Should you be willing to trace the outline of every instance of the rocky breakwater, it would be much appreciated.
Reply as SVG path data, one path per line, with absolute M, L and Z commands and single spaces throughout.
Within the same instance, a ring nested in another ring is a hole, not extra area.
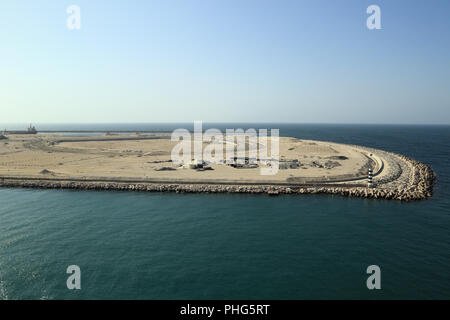
M 139 183 L 113 182 L 57 181 L 50 179 L 29 180 L 0 178 L 0 186 L 5 187 L 40 188 L 51 189 L 101 190 L 157 192 L 196 193 L 236 193 L 267 194 L 273 196 L 284 194 L 331 194 L 350 197 L 360 197 L 378 199 L 390 199 L 406 201 L 426 199 L 432 195 L 432 188 L 435 177 L 432 171 L 428 166 L 413 160 L 405 158 L 413 167 L 413 173 L 409 185 L 404 188 L 398 188 L 394 189 L 378 187 L 374 188 L 369 188 L 361 186 L 339 185 L 325 185 L 298 186 L 250 185 L 199 184 Z
M 435 183 L 436 177 L 434 173 L 431 168 L 427 165 L 419 162 L 415 160 L 402 155 L 398 155 L 403 161 L 407 162 L 411 169 L 410 178 L 405 188 L 402 189 L 403 193 L 401 196 L 406 197 L 406 199 L 398 199 L 401 200 L 416 200 L 425 199 L 432 196 L 434 183 Z

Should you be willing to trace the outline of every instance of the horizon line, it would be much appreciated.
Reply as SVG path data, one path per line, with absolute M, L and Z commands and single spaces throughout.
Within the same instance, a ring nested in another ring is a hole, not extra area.
M 289 124 L 312 125 L 381 125 L 404 126 L 412 125 L 421 126 L 450 126 L 450 123 L 381 123 L 375 122 L 373 123 L 357 122 L 352 123 L 340 122 L 278 122 L 274 121 L 270 122 L 266 121 L 257 122 L 235 121 L 202 121 L 202 123 L 207 124 L 276 124 Z M 3 125 L 29 125 L 30 123 L 34 125 L 85 125 L 114 124 L 190 124 L 195 122 L 191 121 L 183 122 L 179 121 L 169 122 L 161 121 L 159 122 L 0 122 L 0 126 Z

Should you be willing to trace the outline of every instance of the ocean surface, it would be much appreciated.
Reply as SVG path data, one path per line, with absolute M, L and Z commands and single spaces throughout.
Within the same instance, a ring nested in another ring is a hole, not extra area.
M 15 189 L 0 188 L 0 299 L 418 299 L 450 299 L 450 126 L 255 124 L 208 124 L 203 127 L 228 128 L 280 128 L 280 135 L 363 145 L 400 153 L 431 165 L 438 178 L 434 196 L 426 201 L 407 203 L 383 200 L 356 199 L 324 195 L 286 195 L 277 197 L 239 194 L 184 194 Z M 58 130 L 93 129 L 116 130 L 169 130 L 182 127 L 192 130 L 192 124 L 36 125 L 37 129 Z M 381 269 L 381 290 L 368 290 L 366 286 L 366 267 L 377 264 Z M 81 269 L 81 290 L 67 290 L 68 265 L 78 265 Z

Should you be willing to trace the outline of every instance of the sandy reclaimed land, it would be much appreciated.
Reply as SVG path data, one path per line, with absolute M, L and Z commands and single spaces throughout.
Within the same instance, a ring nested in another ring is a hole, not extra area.
M 168 135 L 105 135 L 83 136 L 45 135 L 7 135 L 5 139 L 0 140 L 0 178 L 4 181 L 21 180 L 87 181 L 136 182 L 177 184 L 208 184 L 306 186 L 311 185 L 356 186 L 367 187 L 367 175 L 369 168 L 373 169 L 375 186 L 386 191 L 407 190 L 418 186 L 417 163 L 403 156 L 371 148 L 319 141 L 306 140 L 280 136 L 280 169 L 276 175 L 261 175 L 260 167 L 266 167 L 266 163 L 260 161 L 257 168 L 237 168 L 224 164 L 208 164 L 213 170 L 202 171 L 182 166 L 174 165 L 171 161 L 171 151 L 178 142 L 172 142 Z

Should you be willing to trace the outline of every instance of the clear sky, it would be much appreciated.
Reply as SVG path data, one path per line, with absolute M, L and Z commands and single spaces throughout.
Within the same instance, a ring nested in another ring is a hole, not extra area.
M 326 0 L 152 0 L 1 0 L 0 5 L 0 122 L 68 123 L 87 122 L 188 122 L 196 120 L 216 122 L 419 123 L 450 123 L 450 1 L 446 0 Z M 368 30 L 366 26 L 366 7 L 375 3 L 381 7 L 381 30 Z M 81 8 L 81 30 L 70 31 L 66 25 L 66 8 L 73 3 Z

